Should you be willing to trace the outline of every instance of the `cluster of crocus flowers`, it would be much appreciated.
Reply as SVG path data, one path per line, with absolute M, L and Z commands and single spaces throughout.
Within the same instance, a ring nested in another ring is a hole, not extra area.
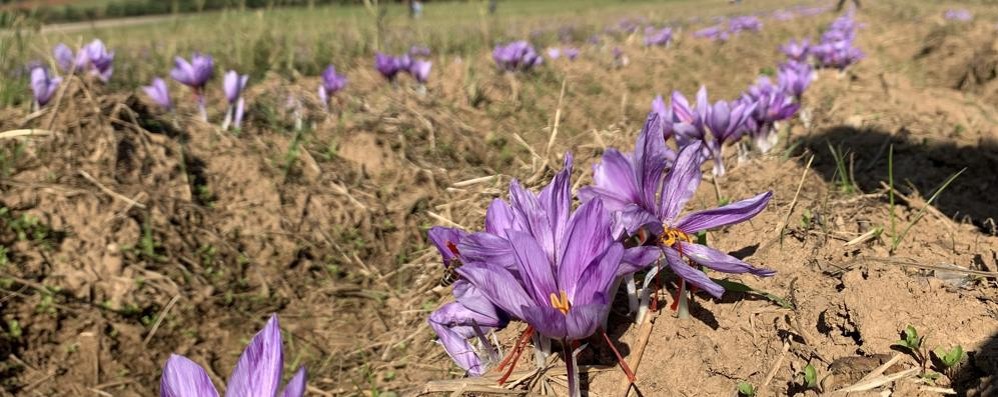
M 249 75 L 239 75 L 235 70 L 230 70 L 224 75 L 223 84 L 223 90 L 228 103 L 228 108 L 222 126 L 222 130 L 227 130 L 231 124 L 238 131 L 241 127 L 245 106 L 243 95 L 248 79 Z
M 851 12 L 834 20 L 822 35 L 818 44 L 811 47 L 809 52 L 815 59 L 819 67 L 832 68 L 843 70 L 863 58 L 864 54 L 854 46 L 856 23 Z
M 969 10 L 960 8 L 962 9 L 947 9 L 943 15 L 944 19 L 952 21 L 963 22 L 967 22 L 973 20 L 973 14 Z
M 30 84 L 33 94 L 35 100 L 34 104 L 36 108 L 40 108 L 46 105 L 54 96 L 62 81 L 61 77 L 50 75 L 49 70 L 41 66 L 34 66 L 30 72 Z
M 761 20 L 757 17 L 753 16 L 737 16 L 728 20 L 728 29 L 731 34 L 738 34 L 743 31 L 757 32 L 761 30 L 763 25 Z
M 757 149 L 764 154 L 769 152 L 775 145 L 777 141 L 777 123 L 792 118 L 801 107 L 795 100 L 795 96 L 777 86 L 773 85 L 770 79 L 765 76 L 760 76 L 755 84 L 749 87 L 739 100 L 746 104 L 753 104 L 754 108 L 747 122 L 747 131 Z
M 261 331 L 252 338 L 240 357 L 226 384 L 226 396 L 251 397 L 303 397 L 306 387 L 306 373 L 303 367 L 298 370 L 280 393 L 284 364 L 281 332 L 277 317 L 273 314 Z M 172 354 L 165 364 L 160 384 L 160 397 L 218 397 L 218 392 L 205 370 L 199 365 L 183 356 Z
M 693 32 L 694 37 L 707 39 L 713 41 L 723 42 L 729 40 L 729 32 L 722 26 L 719 25 L 703 28 Z
M 202 54 L 195 52 L 189 61 L 179 56 L 175 58 L 175 65 L 171 72 L 171 77 L 175 80 L 191 88 L 196 99 L 202 120 L 207 122 L 207 114 L 205 108 L 205 102 L 204 89 L 207 83 L 214 75 L 214 62 L 211 56 Z
M 671 42 L 673 38 L 673 29 L 669 27 L 666 27 L 659 29 L 652 27 L 646 27 L 644 37 L 644 46 L 668 46 Z
M 395 84 L 398 75 L 401 71 L 407 73 L 419 83 L 424 85 L 428 80 L 430 71 L 432 67 L 432 62 L 410 54 L 422 53 L 422 49 L 416 48 L 415 52 L 410 49 L 410 52 L 400 56 L 394 56 L 376 52 L 374 65 L 376 70 L 385 78 Z
M 75 54 L 69 47 L 64 44 L 58 44 L 53 50 L 53 54 L 56 63 L 65 73 L 88 73 L 96 77 L 101 81 L 106 83 L 113 74 L 113 62 L 115 54 L 113 51 L 109 51 L 101 40 L 95 39 L 80 49 Z
M 345 75 L 338 74 L 336 68 L 332 65 L 328 65 L 326 69 L 323 72 L 321 78 L 321 82 L 318 88 L 318 94 L 320 101 L 325 109 L 328 111 L 330 98 L 345 87 L 347 83 L 347 79 Z
M 542 56 L 538 54 L 532 45 L 526 41 L 521 40 L 503 45 L 498 45 L 493 49 L 492 57 L 499 69 L 506 71 L 528 71 L 542 64 L 544 60 Z

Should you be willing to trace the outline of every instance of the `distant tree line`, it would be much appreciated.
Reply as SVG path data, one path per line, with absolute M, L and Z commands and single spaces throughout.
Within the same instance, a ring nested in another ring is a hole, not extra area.
M 143 0 L 117 0 L 102 6 L 76 6 L 69 4 L 62 6 L 43 6 L 31 9 L 24 7 L 17 7 L 18 0 L 0 0 L 0 5 L 14 4 L 14 8 L 11 12 L 22 13 L 42 23 L 72 22 L 102 19 L 178 13 L 187 13 L 225 9 L 256 9 L 278 7 L 311 6 L 334 4 L 346 5 L 353 4 L 362 4 L 364 0 Z M 381 1 L 384 2 L 396 2 L 403 3 L 409 0 Z

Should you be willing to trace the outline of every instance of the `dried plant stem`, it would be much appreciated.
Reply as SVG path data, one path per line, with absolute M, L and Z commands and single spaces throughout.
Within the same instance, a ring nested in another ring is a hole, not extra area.
M 96 186 L 102 191 L 107 194 L 113 197 L 123 201 L 130 205 L 145 209 L 146 207 L 145 205 L 123 195 L 119 193 L 113 191 L 98 181 L 92 176 L 84 170 L 79 170 L 78 173 Z
M 798 200 L 802 187 L 812 163 L 814 159 L 814 154 L 809 158 L 801 177 L 793 199 L 787 211 L 779 231 L 779 238 L 782 245 L 782 239 L 784 235 L 785 231 L 789 224 L 789 220 Z
M 632 347 L 631 368 L 632 372 L 636 374 L 642 359 L 645 348 L 649 341 L 657 315 L 653 313 L 639 328 L 636 340 Z M 621 390 L 618 394 L 627 397 L 632 389 L 633 384 L 626 375 L 622 381 Z

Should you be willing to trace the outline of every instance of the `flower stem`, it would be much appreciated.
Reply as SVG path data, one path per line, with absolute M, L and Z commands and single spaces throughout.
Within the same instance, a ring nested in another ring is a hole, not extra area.
M 678 319 L 689 319 L 690 317 L 688 305 L 688 294 L 685 281 L 681 281 L 679 291 L 677 295 L 678 307 Z
M 564 348 L 566 368 L 567 369 L 569 396 L 572 397 L 581 397 L 580 382 L 575 352 L 568 340 L 563 340 L 562 343 Z

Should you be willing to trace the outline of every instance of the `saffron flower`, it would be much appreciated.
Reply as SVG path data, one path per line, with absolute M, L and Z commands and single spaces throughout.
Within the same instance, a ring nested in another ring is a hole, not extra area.
M 692 265 L 698 264 L 719 272 L 735 274 L 748 273 L 760 276 L 771 276 L 776 273 L 770 270 L 754 267 L 738 259 L 709 247 L 694 243 L 693 236 L 703 231 L 739 223 L 748 220 L 763 210 L 772 196 L 770 191 L 746 200 L 739 201 L 719 208 L 699 211 L 680 217 L 680 212 L 696 191 L 701 180 L 700 163 L 702 142 L 695 142 L 681 149 L 674 164 L 663 180 L 646 182 L 641 188 L 643 197 L 647 197 L 650 189 L 654 207 L 649 209 L 647 201 L 631 203 L 645 211 L 632 214 L 627 228 L 635 230 L 642 229 L 656 238 L 646 240 L 659 249 L 664 256 L 669 267 L 678 277 L 717 298 L 722 296 L 724 289 Z M 598 181 L 594 178 L 594 186 L 603 191 L 610 191 L 614 188 L 609 179 Z M 608 197 L 602 193 L 599 197 Z
M 829 68 L 835 68 L 842 70 L 862 59 L 864 55 L 859 49 L 854 46 L 856 23 L 851 12 L 834 20 L 822 35 L 818 45 L 811 48 L 810 52 L 815 58 L 819 66 Z
M 394 82 L 396 77 L 399 72 L 406 69 L 408 63 L 406 60 L 378 52 L 375 56 L 375 67 L 378 72 L 389 81 Z
M 60 43 L 55 46 L 53 50 L 53 55 L 57 65 L 66 73 L 74 72 L 83 72 L 89 65 L 89 60 L 85 51 L 81 51 L 75 55 L 71 49 L 64 44 Z
M 281 332 L 276 315 L 272 315 L 263 329 L 254 336 L 242 354 L 227 382 L 226 397 L 276 397 L 282 378 L 284 360 L 283 356 Z M 180 355 L 172 354 L 165 364 L 160 384 L 160 397 L 217 397 L 218 393 L 207 373 L 201 366 Z M 306 372 L 302 366 L 282 390 L 281 397 L 302 397 L 306 387 Z
M 543 63 L 543 59 L 529 42 L 521 40 L 503 45 L 497 45 L 492 52 L 493 59 L 501 70 L 508 71 L 528 71 Z
M 222 126 L 222 130 L 227 130 L 231 123 L 237 131 L 240 129 L 244 111 L 245 102 L 242 96 L 249 77 L 248 75 L 239 75 L 235 70 L 230 70 L 225 75 L 223 81 L 223 87 L 225 95 L 229 105 Z
M 425 84 L 428 80 L 428 79 L 433 62 L 420 59 L 415 59 L 410 62 L 408 68 L 408 72 L 417 82 L 421 84 Z
M 754 16 L 739 16 L 731 18 L 728 22 L 729 31 L 734 34 L 737 34 L 743 31 L 759 32 L 762 28 L 762 23 L 760 19 Z
M 431 55 L 431 51 L 428 47 L 424 46 L 415 45 L 411 47 L 408 52 L 408 55 L 412 57 L 428 57 Z
M 803 94 L 813 81 L 814 73 L 810 64 L 791 60 L 779 65 L 777 75 L 777 83 L 780 89 L 785 93 L 793 97 L 799 102 Z
M 718 176 L 723 176 L 725 171 L 723 151 L 725 144 L 739 141 L 747 123 L 756 105 L 755 103 L 747 103 L 739 101 L 719 101 L 711 105 L 703 104 L 698 106 L 703 125 L 710 135 L 710 139 L 704 139 L 705 146 L 714 160 L 713 175 Z
M 693 33 L 693 36 L 699 38 L 705 38 L 713 41 L 726 42 L 729 38 L 729 33 L 723 27 L 719 26 L 712 26 L 698 30 Z
M 644 46 L 668 46 L 673 37 L 673 30 L 669 27 L 665 27 L 661 29 L 656 29 L 652 27 L 648 27 L 645 29 L 644 42 Z
M 505 327 L 508 323 L 508 315 L 493 305 L 476 287 L 464 280 L 457 280 L 453 286 L 453 291 L 456 301 L 444 305 L 430 314 L 428 321 L 431 327 L 438 336 L 439 341 L 453 361 L 469 375 L 475 377 L 483 375 L 493 363 L 498 361 L 498 352 L 495 346 L 488 338 L 488 333 Z M 476 346 L 471 341 L 477 341 Z
M 59 76 L 51 76 L 46 68 L 42 67 L 35 67 L 31 70 L 30 77 L 30 82 L 35 101 L 36 108 L 39 108 L 46 105 L 52 99 L 62 80 Z
M 749 121 L 747 129 L 751 136 L 756 147 L 763 153 L 767 153 L 775 145 L 777 138 L 776 123 L 790 118 L 798 112 L 800 105 L 792 100 L 792 96 L 772 84 L 768 77 L 760 76 L 755 85 L 751 86 L 740 100 L 746 104 L 754 104 L 755 108 Z
M 95 39 L 84 47 L 81 52 L 86 54 L 86 58 L 89 60 L 91 73 L 97 76 L 101 81 L 106 83 L 110 78 L 113 73 L 113 62 L 115 53 L 112 51 L 109 52 L 101 40 Z
M 214 71 L 213 57 L 195 52 L 192 55 L 190 62 L 179 56 L 175 57 L 175 65 L 171 72 L 171 77 L 175 80 L 191 88 L 196 96 L 198 107 L 203 121 L 207 121 L 207 114 L 205 108 L 204 88 L 208 81 L 213 77 Z
M 318 94 L 321 102 L 322 102 L 324 109 L 328 111 L 328 106 L 329 98 L 337 92 L 341 90 L 346 86 L 347 80 L 345 76 L 338 74 L 334 66 L 330 64 L 323 72 L 321 78 L 321 83 L 318 89 Z
M 791 40 L 779 48 L 786 55 L 789 60 L 800 62 L 805 62 L 809 54 L 810 43 L 807 39 L 800 40 Z
M 173 104 L 166 81 L 161 78 L 157 77 L 152 80 L 151 85 L 142 87 L 145 93 L 158 105 L 168 110 L 173 110 Z

